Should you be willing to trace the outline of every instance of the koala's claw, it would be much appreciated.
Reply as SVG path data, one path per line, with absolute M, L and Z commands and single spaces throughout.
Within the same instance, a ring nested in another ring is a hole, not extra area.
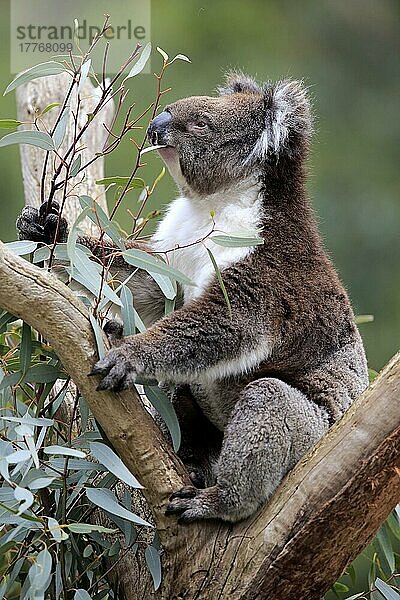
M 198 489 L 192 486 L 186 486 L 171 495 L 165 511 L 166 516 L 174 515 L 178 515 L 178 523 L 189 523 L 196 520 L 220 518 L 225 511 L 220 487 L 216 485 L 202 489 Z
M 193 486 L 188 485 L 190 486 L 185 486 L 179 490 L 173 493 L 170 497 L 170 501 L 171 501 L 177 498 L 194 498 L 199 494 L 199 490 Z
M 117 341 L 122 340 L 123 336 L 123 324 L 119 322 L 119 321 L 115 319 L 111 319 L 104 324 L 103 330 L 107 336 L 111 343 L 115 343 Z
M 43 203 L 38 210 L 34 207 L 30 206 L 25 206 L 17 220 L 16 225 L 20 239 L 41 242 L 48 244 L 54 243 L 57 231 L 57 242 L 66 242 L 68 234 L 68 224 L 65 218 L 59 219 L 59 206 L 57 202 L 53 201 L 50 208 L 49 212 L 47 212 L 47 203 Z
M 44 228 L 40 221 L 38 209 L 30 206 L 25 206 L 22 211 L 16 222 L 16 226 L 19 234 L 19 239 L 23 240 L 25 239 L 37 242 L 45 242 Z
M 97 387 L 98 391 L 108 390 L 121 391 L 132 387 L 136 380 L 137 376 L 137 372 L 133 365 L 126 357 L 125 353 L 117 350 L 111 350 L 106 356 L 95 364 L 88 376 L 101 375 L 102 379 Z
M 190 523 L 194 521 L 209 518 L 214 518 L 217 516 L 214 505 L 214 488 L 198 489 L 192 486 L 186 486 L 171 495 L 170 500 L 164 513 L 168 516 L 177 514 L 179 523 Z

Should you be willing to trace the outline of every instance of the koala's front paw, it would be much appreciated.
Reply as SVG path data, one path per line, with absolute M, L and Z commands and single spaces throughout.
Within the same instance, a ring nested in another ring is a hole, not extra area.
M 137 376 L 142 374 L 143 370 L 142 366 L 136 358 L 139 354 L 139 336 L 136 336 L 128 341 L 123 342 L 123 324 L 116 320 L 109 320 L 105 325 L 103 329 L 114 348 L 102 359 L 95 364 L 89 376 L 98 375 L 103 377 L 97 388 L 99 391 L 109 389 L 116 391 L 121 391 L 134 386 Z
M 140 375 L 142 371 L 141 367 L 137 362 L 132 354 L 132 349 L 129 343 L 124 343 L 113 349 L 102 359 L 95 364 L 89 376 L 100 375 L 102 379 L 97 387 L 99 391 L 109 389 L 115 391 L 121 391 L 133 387 L 138 375 Z
M 50 211 L 47 215 L 47 204 L 42 204 L 39 210 L 31 206 L 25 206 L 17 220 L 16 225 L 18 231 L 19 239 L 24 240 L 28 240 L 50 244 L 54 243 L 56 235 L 58 242 L 66 242 L 68 235 L 68 224 L 65 218 L 59 219 L 59 204 L 53 200 Z M 58 230 L 57 232 L 57 225 L 59 221 Z

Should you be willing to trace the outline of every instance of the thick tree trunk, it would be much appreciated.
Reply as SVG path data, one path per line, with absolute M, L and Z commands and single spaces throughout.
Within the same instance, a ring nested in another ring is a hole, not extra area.
M 372 538 L 379 526 L 400 499 L 400 412 L 397 407 L 400 388 L 400 355 L 395 356 L 368 390 L 357 400 L 344 417 L 295 468 L 284 481 L 268 505 L 247 521 L 234 525 L 212 522 L 179 526 L 175 519 L 165 517 L 163 509 L 170 493 L 180 487 L 188 479 L 183 466 L 165 443 L 158 429 L 134 393 L 95 392 L 96 382 L 86 376 L 96 359 L 95 345 L 86 310 L 69 289 L 53 276 L 16 256 L 0 244 L 0 305 L 38 329 L 50 342 L 87 401 L 94 415 L 126 464 L 141 481 L 164 547 L 162 589 L 156 594 L 139 587 L 129 598 L 161 598 L 165 600 L 223 599 L 319 600 L 348 564 Z

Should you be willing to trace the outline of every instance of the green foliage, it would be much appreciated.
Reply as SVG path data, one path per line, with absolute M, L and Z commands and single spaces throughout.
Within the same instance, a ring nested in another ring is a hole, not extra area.
M 109 598 L 116 597 L 102 576 L 106 569 L 104 561 L 122 547 L 103 536 L 116 530 L 86 522 L 97 505 L 120 518 L 118 523 L 128 541 L 123 547 L 127 548 L 133 545 L 143 529 L 148 529 L 149 524 L 136 515 L 119 500 L 112 491 L 120 480 L 134 487 L 141 486 L 104 439 L 90 414 L 85 424 L 81 418 L 75 422 L 73 430 L 60 419 L 56 411 L 66 392 L 68 380 L 60 383 L 56 381 L 61 373 L 58 359 L 50 347 L 27 325 L 8 315 L 7 327 L 0 335 L 0 344 L 2 348 L 1 377 L 3 381 L 14 374 L 18 374 L 13 383 L 0 389 L 0 469 L 2 480 L 0 488 L 0 519 L 2 530 L 0 539 L 1 569 L 1 596 L 10 600 L 14 598 L 72 598 L 78 579 L 81 586 L 96 593 L 108 589 Z M 31 371 L 38 368 L 49 369 L 45 377 L 28 377 Z M 75 411 L 79 413 L 80 397 L 77 393 L 73 403 Z M 89 556 L 85 550 L 90 543 L 92 550 Z M 63 592 L 64 580 L 67 587 Z M 45 379 L 46 383 L 36 380 Z

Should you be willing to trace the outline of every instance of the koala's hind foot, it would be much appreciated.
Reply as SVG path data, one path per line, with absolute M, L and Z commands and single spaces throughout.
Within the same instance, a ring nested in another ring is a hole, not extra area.
M 285 475 L 298 461 L 302 456 L 329 428 L 328 416 L 325 410 L 311 401 L 303 394 L 280 380 L 273 378 L 264 378 L 251 383 L 243 391 L 234 409 L 229 423 L 225 431 L 222 448 L 217 467 L 217 485 L 200 490 L 190 486 L 183 488 L 172 495 L 166 510 L 167 515 L 177 514 L 181 522 L 212 518 L 233 522 L 247 518 L 269 499 Z
M 179 515 L 179 522 L 184 523 L 188 523 L 197 520 L 208 518 L 222 518 L 219 513 L 225 504 L 223 491 L 217 486 L 210 487 L 203 489 L 199 489 L 193 486 L 186 486 L 171 495 L 170 500 L 165 512 L 166 515 Z
M 19 239 L 40 242 L 47 244 L 53 244 L 57 233 L 57 242 L 66 242 L 68 234 L 68 224 L 65 218 L 59 219 L 59 204 L 53 200 L 50 211 L 47 215 L 47 208 L 46 204 L 42 204 L 39 209 L 31 206 L 27 206 L 22 209 L 21 213 L 16 222 L 16 226 L 18 231 Z

